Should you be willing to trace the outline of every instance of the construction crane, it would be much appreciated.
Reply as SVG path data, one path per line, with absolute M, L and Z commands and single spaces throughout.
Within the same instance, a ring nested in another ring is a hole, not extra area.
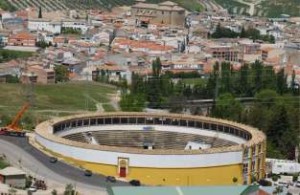
M 0 135 L 6 135 L 11 136 L 24 137 L 26 133 L 18 126 L 19 122 L 21 118 L 28 108 L 29 108 L 30 104 L 28 102 L 23 105 L 23 106 L 16 115 L 10 124 L 5 127 L 1 128 L 0 131 Z

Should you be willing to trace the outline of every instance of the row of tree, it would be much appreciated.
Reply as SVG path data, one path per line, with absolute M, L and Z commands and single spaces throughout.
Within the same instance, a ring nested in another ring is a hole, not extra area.
M 82 33 L 81 29 L 77 29 L 69 27 L 62 27 L 61 32 L 63 34 L 73 34 L 78 35 L 82 34 Z
M 215 64 L 212 72 L 208 80 L 207 87 L 211 98 L 215 92 L 213 89 L 216 89 L 218 93 L 231 93 L 235 96 L 240 97 L 252 97 L 258 92 L 264 89 L 271 89 L 282 95 L 283 94 L 290 92 L 295 95 L 299 95 L 299 87 L 295 80 L 295 73 L 294 71 L 290 82 L 288 83 L 286 74 L 284 73 L 284 69 L 281 69 L 277 72 L 275 72 L 272 66 L 265 66 L 261 61 L 257 61 L 251 64 L 244 64 L 239 70 L 235 70 L 231 64 L 227 62 L 217 63 Z
M 173 108 L 173 106 L 178 107 L 178 102 L 182 102 L 183 100 L 202 99 L 215 99 L 220 94 L 229 93 L 236 97 L 253 97 L 259 92 L 264 89 L 274 90 L 281 95 L 286 93 L 290 93 L 294 95 L 299 95 L 299 88 L 295 82 L 295 74 L 293 74 L 291 81 L 288 86 L 287 78 L 283 69 L 276 73 L 271 66 L 264 66 L 262 62 L 256 61 L 255 63 L 243 65 L 239 70 L 235 70 L 231 64 L 226 62 L 218 63 L 215 64 L 212 72 L 209 77 L 199 84 L 191 85 L 185 84 L 182 80 L 182 78 L 191 78 L 193 75 L 195 79 L 201 79 L 201 75 L 198 72 L 185 74 L 173 74 L 167 71 L 165 74 L 161 74 L 161 64 L 159 58 L 152 63 L 153 74 L 150 76 L 144 77 L 134 73 L 132 75 L 132 82 L 129 88 L 130 94 L 126 94 L 123 99 L 125 103 L 127 98 L 139 97 L 139 102 L 144 100 L 144 103 L 140 103 L 137 105 L 145 105 L 147 101 L 147 107 L 154 108 Z M 143 108 L 133 108 L 130 105 L 124 104 L 123 108 L 129 111 L 130 109 L 139 110 Z
M 9 61 L 14 59 L 21 58 L 26 58 L 31 56 L 34 54 L 31 52 L 20 51 L 16 51 L 0 49 L 0 63 Z
M 270 157 L 287 158 L 294 158 L 294 149 L 297 145 L 298 141 L 299 125 L 299 87 L 295 82 L 295 75 L 293 75 L 290 83 L 287 83 L 287 78 L 283 70 L 275 72 L 272 67 L 265 66 L 259 61 L 252 64 L 245 64 L 239 70 L 235 70 L 230 63 L 224 62 L 220 64 L 216 63 L 211 74 L 202 84 L 188 85 L 181 81 L 179 75 L 183 78 L 190 78 L 195 75 L 198 80 L 201 75 L 197 73 L 190 73 L 186 75 L 168 73 L 162 74 L 160 61 L 158 57 L 152 64 L 152 76 L 142 76 L 132 73 L 132 82 L 128 89 L 131 93 L 123 93 L 120 103 L 120 107 L 125 111 L 142 111 L 145 107 L 169 109 L 172 112 L 181 112 L 186 108 L 187 100 L 196 99 L 215 99 L 215 103 L 212 109 L 209 113 L 210 116 L 227 119 L 251 125 L 265 132 L 268 137 L 268 154 Z M 251 106 L 244 107 L 235 97 L 255 97 L 255 100 Z M 194 114 L 199 113 L 200 107 L 193 108 Z
M 275 43 L 275 37 L 272 35 L 261 35 L 259 30 L 252 28 L 245 29 L 243 26 L 240 33 L 234 31 L 228 28 L 224 27 L 222 27 L 220 23 L 219 23 L 216 28 L 215 32 L 211 34 L 211 38 L 217 38 L 215 39 L 222 38 L 238 38 L 236 37 L 245 38 L 249 38 L 255 41 L 256 40 L 261 40 L 266 42 Z
M 273 90 L 263 90 L 255 95 L 255 100 L 251 106 L 243 106 L 240 102 L 236 100 L 232 94 L 228 93 L 223 94 L 218 97 L 210 115 L 214 117 L 236 121 L 253 126 L 263 131 L 267 136 L 267 156 L 274 158 L 282 158 L 295 159 L 295 149 L 299 143 L 299 137 L 300 105 L 299 96 L 293 96 L 289 94 L 280 95 Z

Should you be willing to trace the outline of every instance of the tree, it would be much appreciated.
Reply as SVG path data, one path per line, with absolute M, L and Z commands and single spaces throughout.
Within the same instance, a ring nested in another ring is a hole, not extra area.
M 285 93 L 286 91 L 287 93 L 287 79 L 284 72 L 284 69 L 281 69 L 276 75 L 277 93 L 279 93 L 281 95 Z
M 217 99 L 215 107 L 212 112 L 212 116 L 215 117 L 231 120 L 236 121 L 240 121 L 241 119 L 242 107 L 240 103 L 241 102 L 236 101 L 232 94 L 228 93 L 226 93 L 221 95 L 217 98 Z
M 31 176 L 27 176 L 25 179 L 25 187 L 28 188 L 32 185 L 32 177 Z
M 240 37 L 242 38 L 246 38 L 247 36 L 244 26 L 243 26 L 241 30 Z
M 254 104 L 250 107 L 245 120 L 246 123 L 255 127 L 265 132 L 268 126 L 271 117 L 272 109 L 273 105 L 274 105 L 276 100 L 278 97 L 277 93 L 273 90 L 262 90 L 262 91 L 256 94 Z
M 7 75 L 6 78 L 6 82 L 9 83 L 19 83 L 20 81 L 17 75 Z
M 99 69 L 97 69 L 97 81 L 107 83 L 109 82 L 109 76 L 104 69 L 101 69 L 99 72 Z M 100 72 L 100 74 L 98 73 Z
M 74 28 L 70 27 L 62 27 L 61 32 L 63 34 L 73 34 L 78 35 L 82 34 L 82 33 L 81 29 Z
M 276 77 L 275 72 L 272 66 L 264 66 L 263 69 L 263 74 L 262 85 L 262 89 L 269 89 L 276 90 Z
M 111 49 L 111 45 L 113 41 L 117 35 L 117 29 L 113 29 L 113 31 L 114 32 L 110 33 L 109 38 L 109 50 L 108 48 L 109 52 Z
M 155 58 L 157 59 L 153 61 L 152 66 L 152 73 L 153 77 L 158 78 L 160 76 L 161 70 L 161 63 L 160 58 Z
M 161 62 L 159 58 L 155 58 L 157 59 L 152 62 L 152 77 L 148 79 L 147 88 L 147 100 L 149 103 L 148 107 L 149 106 L 151 108 L 162 108 L 162 102 L 164 101 L 163 94 L 163 83 L 160 75 L 161 73 Z
M 293 95 L 297 95 L 297 90 L 298 92 L 297 88 L 297 85 L 295 81 L 296 73 L 295 75 L 295 70 L 293 70 L 291 82 L 290 84 L 292 93 Z M 299 89 L 299 86 L 298 87 Z
M 43 8 L 39 7 L 38 18 L 42 18 L 42 9 Z
M 215 31 L 211 36 L 213 38 L 235 38 L 239 36 L 239 33 L 237 33 L 227 28 L 224 27 L 223 28 L 219 22 L 218 24 Z
M 290 123 L 287 110 L 284 104 L 280 103 L 279 104 L 275 106 L 273 110 L 272 115 L 267 131 L 266 135 L 267 135 L 269 141 L 269 145 L 270 145 L 275 148 L 282 154 L 284 154 L 285 157 L 290 159 L 294 159 L 294 155 L 295 147 L 297 146 L 298 142 L 298 132 L 293 130 Z
M 44 49 L 45 49 L 45 48 L 50 46 L 50 44 L 49 44 L 43 40 L 39 41 L 37 41 L 36 44 L 36 46 L 41 48 Z
M 210 73 L 210 75 L 206 85 L 206 88 L 205 92 L 206 92 L 205 98 L 215 98 L 217 97 L 216 90 L 219 90 L 216 88 L 218 88 L 217 84 L 219 77 L 219 64 L 217 61 L 214 65 L 212 73 Z
M 55 75 L 55 82 L 65 82 L 69 80 L 69 72 L 67 68 L 68 67 L 66 67 L 62 65 L 57 65 L 54 67 Z
M 139 112 L 143 111 L 143 110 L 145 106 L 145 99 L 142 94 L 126 94 L 121 97 L 120 106 L 122 110 L 122 111 Z
M 167 107 L 170 111 L 172 113 L 181 113 L 185 107 L 186 102 L 186 98 L 183 96 L 171 96 L 168 100 L 168 107 Z
M 53 189 L 51 193 L 51 195 L 57 195 L 57 190 L 55 189 Z
M 249 66 L 248 64 L 244 64 L 241 68 L 239 72 L 239 75 L 238 82 L 235 82 L 237 86 L 236 87 L 236 94 L 243 96 L 250 96 L 251 94 L 249 79 L 249 73 L 250 75 Z
M 272 107 L 275 103 L 278 98 L 278 93 L 277 95 L 276 91 L 268 89 L 265 89 L 255 95 L 255 105 L 261 108 L 266 109 L 271 109 Z
M 138 93 L 144 94 L 145 92 L 145 84 L 142 77 L 134 72 L 133 72 L 131 76 L 131 83 L 130 90 L 131 88 L 131 93 L 136 94 L 140 94 Z
M 277 186 L 273 192 L 273 194 L 278 195 L 282 193 L 283 191 L 283 187 L 281 186 Z
M 260 31 L 254 28 L 248 28 L 246 33 L 248 38 L 249 38 L 255 41 L 256 40 L 261 38 L 260 33 Z
M 73 185 L 71 184 L 67 184 L 65 188 L 64 195 L 75 195 L 75 191 Z
M 222 62 L 221 65 L 221 93 L 230 93 L 232 88 L 231 83 L 232 85 L 231 80 L 231 73 L 232 69 L 231 68 L 231 64 L 226 62 Z
M 18 9 L 10 3 L 9 3 L 5 1 L 0 1 L 0 8 L 7 11 L 12 12 L 16 11 Z M 2 18 L 0 15 L 0 20 L 2 20 Z
M 259 92 L 262 88 L 262 81 L 263 77 L 262 79 L 263 73 L 263 64 L 259 61 L 258 60 L 256 61 L 252 64 L 252 75 L 253 79 L 252 84 L 253 91 L 254 93 Z

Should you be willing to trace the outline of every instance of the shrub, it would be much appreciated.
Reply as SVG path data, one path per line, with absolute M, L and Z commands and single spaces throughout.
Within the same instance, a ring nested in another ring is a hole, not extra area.
M 272 186 L 272 182 L 267 180 L 261 179 L 261 181 L 260 179 L 258 183 L 262 186 Z
M 279 178 L 279 176 L 277 175 L 272 175 L 272 181 L 276 182 Z

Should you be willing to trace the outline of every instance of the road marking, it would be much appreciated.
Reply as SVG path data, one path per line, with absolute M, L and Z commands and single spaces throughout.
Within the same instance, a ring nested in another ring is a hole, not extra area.
M 177 186 L 176 189 L 176 190 L 178 194 L 179 195 L 184 195 L 184 194 L 181 189 L 181 188 Z

